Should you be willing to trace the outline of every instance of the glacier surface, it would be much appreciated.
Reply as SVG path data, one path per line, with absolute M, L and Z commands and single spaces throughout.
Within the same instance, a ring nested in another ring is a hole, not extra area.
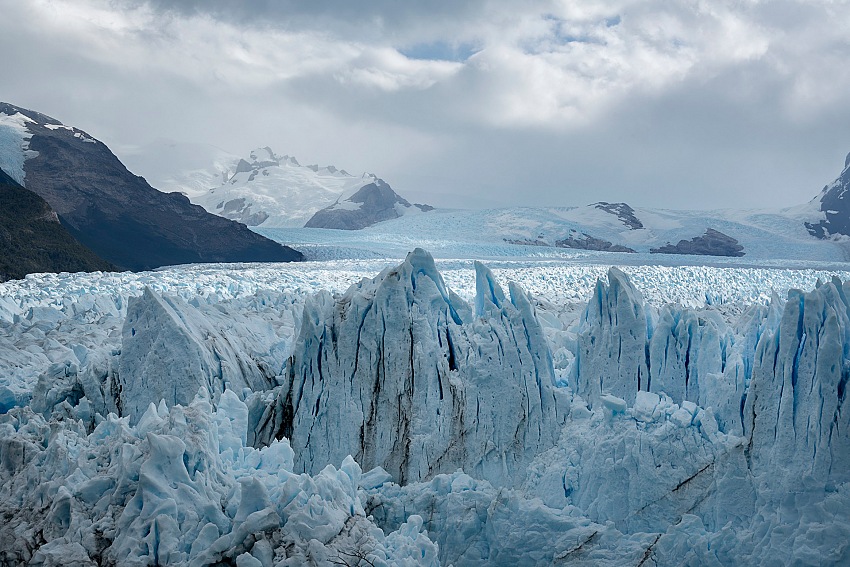
M 840 565 L 850 563 L 850 415 L 844 408 L 850 363 L 850 274 L 832 271 L 737 268 L 578 265 L 554 261 L 440 262 L 418 249 L 396 264 L 381 260 L 285 265 L 187 266 L 140 274 L 35 275 L 0 287 L 0 564 L 242 565 L 725 565 L 758 564 Z

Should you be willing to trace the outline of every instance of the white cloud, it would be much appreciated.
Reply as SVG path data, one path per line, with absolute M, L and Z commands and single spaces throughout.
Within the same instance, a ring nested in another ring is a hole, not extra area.
M 758 176 L 789 204 L 801 200 L 793 193 L 805 188 L 802 175 L 831 171 L 833 156 L 849 149 L 850 111 L 844 107 L 850 83 L 848 2 L 713 0 L 534 0 L 520 4 L 506 0 L 407 3 L 267 2 L 91 0 L 0 0 L 0 49 L 17 55 L 0 61 L 0 72 L 8 78 L 0 97 L 50 113 L 112 143 L 130 145 L 161 136 L 211 142 L 235 152 L 269 143 L 286 153 L 313 152 L 311 160 L 363 168 L 408 182 L 423 201 L 433 178 L 450 194 L 461 192 L 512 202 L 512 190 L 532 177 L 535 194 L 523 198 L 552 203 L 569 187 L 569 204 L 616 196 L 594 193 L 632 188 L 637 203 L 709 204 L 736 196 Z M 475 55 L 460 61 L 415 59 L 400 53 L 416 45 L 472 46 Z M 762 172 L 771 155 L 780 165 L 772 177 Z M 508 147 L 516 158 L 489 163 Z M 800 158 L 817 164 L 809 169 L 798 166 Z M 692 188 L 692 196 L 677 190 L 677 185 Z M 441 168 L 437 177 L 425 169 Z

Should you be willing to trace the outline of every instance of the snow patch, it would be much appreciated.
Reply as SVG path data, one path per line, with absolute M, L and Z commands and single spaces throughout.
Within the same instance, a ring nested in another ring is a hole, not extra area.
M 37 156 L 38 152 L 29 149 L 29 142 L 32 136 L 26 124 L 35 121 L 20 113 L 14 115 L 0 114 L 0 168 L 21 185 L 25 187 L 25 176 L 24 165 L 27 160 Z

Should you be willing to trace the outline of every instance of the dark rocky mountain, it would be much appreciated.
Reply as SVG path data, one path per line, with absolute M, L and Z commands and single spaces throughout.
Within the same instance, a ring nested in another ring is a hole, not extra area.
M 740 257 L 744 255 L 744 247 L 739 244 L 737 240 L 714 229 L 708 228 L 704 234 L 693 238 L 689 240 L 681 240 L 675 245 L 670 244 L 657 248 L 652 248 L 649 253 L 681 254 L 702 255 L 736 257 Z
M 256 234 L 243 225 L 209 213 L 178 193 L 163 193 L 153 188 L 141 177 L 132 174 L 104 144 L 78 129 L 64 126 L 59 121 L 39 113 L 0 102 L 0 114 L 14 115 L 19 112 L 32 120 L 25 125 L 30 133 L 29 148 L 39 154 L 25 161 L 25 186 L 48 202 L 69 232 L 103 258 L 123 268 L 141 270 L 174 264 L 206 262 L 294 261 L 304 258 L 300 253 Z
M 840 176 L 832 184 L 825 186 L 820 195 L 813 200 L 820 203 L 819 209 L 822 214 L 822 218 L 815 222 L 806 222 L 805 226 L 812 235 L 822 239 L 826 239 L 836 235 L 850 236 L 850 195 L 848 191 L 850 187 L 850 153 L 845 160 L 844 168 Z
M 554 241 L 556 247 L 589 250 L 612 252 L 620 252 L 633 253 L 636 251 L 626 246 L 615 244 L 606 240 L 592 236 L 586 233 L 582 233 L 577 237 L 573 234 L 564 239 Z
M 378 222 L 397 218 L 403 216 L 398 207 L 410 208 L 415 207 L 424 212 L 434 209 L 428 205 L 416 204 L 412 205 L 393 190 L 390 185 L 381 179 L 375 177 L 373 182 L 365 185 L 347 199 L 338 202 L 315 213 L 305 224 L 305 228 L 324 228 L 348 230 L 356 230 L 368 227 Z
M 592 205 L 596 208 L 617 216 L 621 222 L 631 230 L 636 230 L 644 228 L 643 224 L 637 217 L 633 208 L 627 204 L 622 202 L 616 203 L 610 203 L 602 201 Z
M 74 239 L 60 223 L 58 217 L 45 200 L 20 185 L 0 169 L 0 281 L 22 278 L 29 273 L 44 272 L 68 272 L 110 270 L 116 269 Z

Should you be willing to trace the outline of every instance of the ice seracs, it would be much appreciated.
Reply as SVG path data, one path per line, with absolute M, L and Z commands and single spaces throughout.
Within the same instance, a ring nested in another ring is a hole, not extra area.
M 827 490 L 850 479 L 850 414 L 844 407 L 850 370 L 850 321 L 848 317 L 850 285 L 836 279 L 806 293 L 795 290 L 790 293 L 778 328 L 763 335 L 758 345 L 752 379 L 743 411 L 745 429 L 750 441 L 748 454 L 753 472 L 762 474 L 764 482 L 781 483 L 788 489 L 804 480 L 804 490 Z
M 429 254 L 417 248 L 399 267 L 387 270 L 371 281 L 365 280 L 336 300 L 323 293 L 306 302 L 301 329 L 286 382 L 264 419 L 259 438 L 287 437 L 296 451 L 296 469 L 314 473 L 333 460 L 351 454 L 364 468 L 383 467 L 399 483 L 420 481 L 459 468 L 500 485 L 515 484 L 534 455 L 554 444 L 568 408 L 565 393 L 556 389 L 548 346 L 524 291 L 512 285 L 509 301 L 486 268 L 477 265 L 478 292 L 476 312 L 446 287 Z
M 358 491 L 361 468 L 350 458 L 335 466 L 329 465 L 313 477 L 292 473 L 293 452 L 285 440 L 257 450 L 245 445 L 248 409 L 231 390 L 224 391 L 215 409 L 205 395 L 199 395 L 186 407 L 149 406 L 136 427 L 113 415 L 106 417 L 88 434 L 72 412 L 55 434 L 49 423 L 26 408 L 5 417 L 0 425 L 0 484 L 3 496 L 0 506 L 0 563 L 44 566 L 110 564 L 131 565 L 211 565 L 223 562 L 239 565 L 294 565 L 312 561 L 324 566 L 355 557 L 374 565 L 438 565 L 437 548 L 424 531 L 422 519 L 412 515 L 396 530 L 384 533 L 367 517 Z
M 625 274 L 617 268 L 611 268 L 608 272 L 608 283 L 598 280 L 593 294 L 582 317 L 578 333 L 578 343 L 572 376 L 575 392 L 592 405 L 604 394 L 612 395 L 633 404 L 637 390 L 647 390 L 649 383 L 649 373 L 645 348 L 647 340 L 647 322 L 642 295 L 630 282 Z
M 445 269 L 445 280 L 430 255 L 417 249 L 405 261 L 338 293 L 307 294 L 290 281 L 253 269 L 196 268 L 125 276 L 41 276 L 2 285 L 0 381 L 30 365 L 39 375 L 16 383 L 18 393 L 0 417 L 0 563 L 64 564 L 291 565 L 303 564 L 418 565 L 634 565 L 847 564 L 850 559 L 850 493 L 845 398 L 850 365 L 850 285 L 826 278 L 809 292 L 741 294 L 735 288 L 786 280 L 777 273 L 741 270 L 725 274 L 719 287 L 704 268 L 682 271 L 642 267 L 582 271 L 576 280 L 556 279 L 550 268 L 491 270 L 480 263 Z M 515 284 L 503 285 L 506 274 L 529 284 L 587 280 L 584 305 L 531 297 Z M 674 280 L 677 292 L 692 294 L 686 305 L 667 303 Z M 673 277 L 684 273 L 702 282 L 689 288 Z M 316 269 L 298 282 L 324 278 Z

